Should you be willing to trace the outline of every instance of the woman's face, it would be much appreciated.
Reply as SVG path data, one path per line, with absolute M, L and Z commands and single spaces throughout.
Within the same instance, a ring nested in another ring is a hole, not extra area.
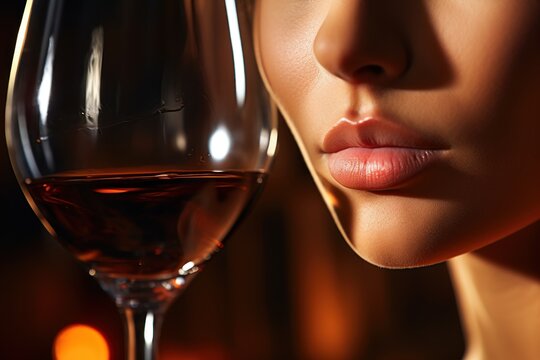
M 538 221 L 540 215 L 540 1 L 533 0 L 258 0 L 256 7 L 256 36 L 259 64 L 268 87 L 291 129 L 325 200 L 343 234 L 360 256 L 375 264 L 386 267 L 408 267 L 435 263 L 491 243 Z

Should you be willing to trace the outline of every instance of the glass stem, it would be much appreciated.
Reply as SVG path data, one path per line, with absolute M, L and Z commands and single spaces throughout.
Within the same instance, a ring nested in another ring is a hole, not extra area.
M 163 320 L 166 306 L 164 304 L 153 309 L 144 308 L 121 307 L 120 311 L 123 318 L 126 343 L 126 360 L 156 360 L 158 344 L 161 327 Z
M 123 319 L 126 345 L 126 360 L 156 360 L 159 337 L 164 316 L 169 306 L 192 279 L 193 275 L 187 274 L 186 275 L 162 280 L 133 280 L 96 276 L 98 281 L 104 290 L 114 299 Z

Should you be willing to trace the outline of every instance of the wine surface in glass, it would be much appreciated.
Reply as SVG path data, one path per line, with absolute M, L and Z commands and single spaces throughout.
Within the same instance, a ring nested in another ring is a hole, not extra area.
M 142 279 L 170 278 L 194 273 L 213 253 L 222 248 L 222 241 L 233 227 L 262 187 L 266 176 L 263 172 L 185 172 L 156 174 L 95 176 L 59 175 L 28 182 L 26 186 L 49 230 L 56 237 L 83 262 L 90 266 L 90 274 L 115 278 Z

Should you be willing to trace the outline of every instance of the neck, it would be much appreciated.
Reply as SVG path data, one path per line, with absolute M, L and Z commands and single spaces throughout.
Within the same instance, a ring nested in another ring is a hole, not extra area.
M 540 359 L 540 222 L 520 232 L 473 253 L 462 255 L 449 261 L 449 267 L 456 294 L 468 347 L 464 359 Z

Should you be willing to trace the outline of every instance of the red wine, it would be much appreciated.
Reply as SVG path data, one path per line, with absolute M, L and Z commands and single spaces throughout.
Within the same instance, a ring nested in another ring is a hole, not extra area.
M 258 172 L 197 172 L 142 175 L 81 176 L 59 176 L 40 179 L 27 184 L 28 190 L 36 205 L 41 219 L 52 234 L 62 242 L 77 258 L 90 266 L 91 272 L 112 277 L 139 278 L 163 278 L 176 276 L 196 271 L 213 253 L 222 248 L 222 242 L 241 216 L 264 182 L 265 174 Z

